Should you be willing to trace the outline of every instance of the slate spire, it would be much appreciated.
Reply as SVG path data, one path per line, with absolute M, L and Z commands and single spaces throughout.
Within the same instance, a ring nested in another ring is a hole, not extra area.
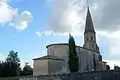
M 87 33 L 87 32 L 94 32 L 95 34 L 94 25 L 93 26 L 92 17 L 91 17 L 90 10 L 89 10 L 89 6 L 87 2 L 87 15 L 86 15 L 85 32 L 84 33 Z M 88 1 L 87 1 L 88 2 Z

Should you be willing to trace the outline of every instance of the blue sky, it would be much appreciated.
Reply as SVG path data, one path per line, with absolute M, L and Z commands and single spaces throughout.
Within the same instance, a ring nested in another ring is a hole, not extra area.
M 45 49 L 45 44 L 48 43 L 48 39 L 50 39 L 49 41 L 51 40 L 52 42 L 52 37 L 48 38 L 45 36 L 41 36 L 40 38 L 37 34 L 36 36 L 36 31 L 41 30 L 39 31 L 43 31 L 45 29 L 47 22 L 46 23 L 46 18 L 49 14 L 49 10 L 47 8 L 45 0 L 40 0 L 39 2 L 39 0 L 34 2 L 31 0 L 17 0 L 19 1 L 15 0 L 17 1 L 12 1 L 8 2 L 8 4 L 9 6 L 14 8 L 18 8 L 19 12 L 18 14 L 20 14 L 24 11 L 28 11 L 33 15 L 29 15 L 33 17 L 31 22 L 28 24 L 27 29 L 22 30 L 20 29 L 15 28 L 15 26 L 11 26 L 7 23 L 6 23 L 2 26 L 0 28 L 0 46 L 1 44 L 0 52 L 4 55 L 6 56 L 11 49 L 15 50 L 15 51 L 19 52 L 19 56 L 21 60 L 30 60 L 34 57 L 36 56 L 41 57 L 39 56 L 47 54 L 42 52 L 44 52 L 46 48 Z
M 0 56 L 2 61 L 6 55 L 7 57 L 9 51 L 12 50 L 19 52 L 19 57 L 23 64 L 26 61 L 30 61 L 34 58 L 36 57 L 40 57 L 47 54 L 46 50 L 46 46 L 49 44 L 54 43 L 64 43 L 68 42 L 68 36 L 66 36 L 66 33 L 71 33 L 74 37 L 77 45 L 83 45 L 83 36 L 84 26 L 86 11 L 86 4 L 85 0 L 75 0 L 79 2 L 73 4 L 72 2 L 76 1 L 74 0 L 35 0 L 37 1 L 29 0 L 0 0 L 0 12 L 2 12 L 0 17 L 0 24 L 1 22 L 0 29 Z M 115 43 L 120 40 L 118 36 L 120 32 L 117 22 L 118 21 L 111 23 L 110 18 L 115 20 L 119 20 L 118 17 L 114 16 L 112 13 L 106 16 L 107 12 L 110 12 L 109 6 L 112 1 L 110 2 L 107 0 L 106 1 L 102 0 L 98 3 L 97 1 L 93 0 L 89 2 L 90 4 L 90 8 L 93 19 L 94 24 L 97 32 L 97 42 L 100 48 L 100 50 L 104 60 L 109 62 L 110 65 L 116 64 L 119 65 L 119 60 L 120 62 L 119 55 L 120 55 L 119 51 L 116 50 L 119 49 L 120 43 Z M 120 12 L 117 12 L 120 9 L 115 7 L 116 11 L 119 15 Z M 101 4 L 102 6 L 104 2 L 104 9 L 99 7 Z M 119 5 L 118 3 L 114 3 L 111 5 Z M 78 6 L 79 4 L 80 2 L 80 6 Z M 108 11 L 104 10 L 107 9 Z M 112 26 L 115 25 L 115 27 Z M 111 16 L 113 17 L 108 17 Z

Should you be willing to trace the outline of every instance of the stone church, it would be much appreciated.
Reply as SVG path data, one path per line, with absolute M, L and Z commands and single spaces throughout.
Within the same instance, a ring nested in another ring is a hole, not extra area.
M 84 36 L 84 43 L 83 47 L 79 46 L 76 45 L 76 48 L 77 54 L 79 58 L 79 72 L 83 72 L 96 71 L 101 71 L 106 69 L 106 62 L 102 61 L 102 55 L 100 53 L 99 48 L 96 41 L 96 34 L 93 24 L 92 19 L 89 8 L 88 7 L 87 11 L 85 27 Z M 34 60 L 33 69 L 33 75 L 39 75 L 59 73 L 69 73 L 68 58 L 69 52 L 68 54 L 69 48 L 68 43 L 60 43 L 56 44 L 51 44 L 46 46 L 47 50 L 47 55 L 45 56 L 33 59 Z

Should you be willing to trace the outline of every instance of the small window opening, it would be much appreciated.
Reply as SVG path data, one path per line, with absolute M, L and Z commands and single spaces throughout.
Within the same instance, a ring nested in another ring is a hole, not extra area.
M 94 48 L 94 43 L 92 43 L 92 48 Z
M 92 41 L 93 39 L 93 37 L 89 37 L 91 38 Z

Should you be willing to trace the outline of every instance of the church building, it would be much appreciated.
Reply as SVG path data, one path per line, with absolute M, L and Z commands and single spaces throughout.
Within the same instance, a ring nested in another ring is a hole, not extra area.
M 92 18 L 90 13 L 89 6 L 87 10 L 87 11 L 85 27 L 84 36 L 84 43 L 83 47 L 79 46 L 76 45 L 76 50 L 79 60 L 79 72 L 84 72 L 97 71 L 101 71 L 106 70 L 106 62 L 102 61 L 102 55 L 100 53 L 99 48 L 96 41 L 96 33 L 93 25 Z M 68 59 L 69 53 L 69 44 L 67 43 L 59 43 L 57 44 L 51 44 L 46 46 L 47 50 L 47 55 L 45 56 L 33 59 L 34 60 L 33 69 L 33 75 L 42 75 L 49 74 L 64 73 L 68 73 L 70 72 L 68 63 L 69 57 Z

